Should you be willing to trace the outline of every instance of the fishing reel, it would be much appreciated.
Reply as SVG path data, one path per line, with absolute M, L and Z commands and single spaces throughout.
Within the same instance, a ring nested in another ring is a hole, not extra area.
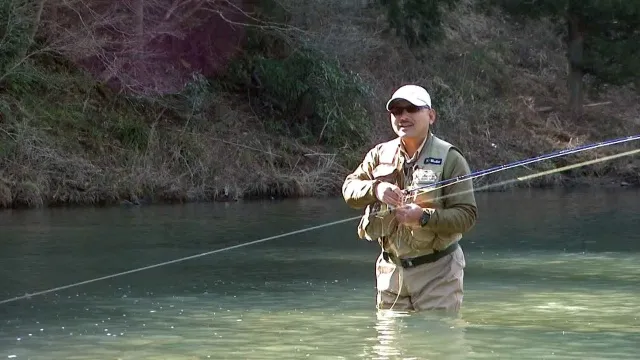
M 402 205 L 410 204 L 414 203 L 420 205 L 427 205 L 433 203 L 433 197 L 428 193 L 432 191 L 435 186 L 430 186 L 431 189 L 427 189 L 424 187 L 412 189 L 403 189 Z M 380 202 L 373 206 L 373 213 L 378 217 L 383 218 L 393 213 L 398 207 L 394 206 Z
M 432 193 L 436 188 L 437 183 L 435 183 L 424 186 L 421 186 L 410 189 L 406 189 L 402 190 L 404 197 L 403 195 L 402 204 L 409 204 L 413 203 L 422 206 L 427 206 L 427 207 L 435 201 L 434 195 Z

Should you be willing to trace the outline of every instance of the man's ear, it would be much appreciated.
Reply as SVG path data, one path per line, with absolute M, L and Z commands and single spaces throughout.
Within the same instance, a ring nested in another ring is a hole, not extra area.
M 437 115 L 435 110 L 434 109 L 430 109 L 429 112 L 429 122 L 430 124 L 434 124 L 436 120 Z

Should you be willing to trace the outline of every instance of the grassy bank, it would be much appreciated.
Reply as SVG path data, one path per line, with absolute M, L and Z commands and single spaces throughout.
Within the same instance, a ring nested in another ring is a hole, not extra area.
M 472 1 L 463 2 L 455 12 L 446 14 L 446 40 L 421 51 L 411 50 L 388 31 L 382 10 L 355 2 L 317 0 L 305 3 L 278 2 L 291 29 L 285 35 L 260 37 L 250 32 L 249 42 L 224 75 L 209 78 L 195 77 L 180 94 L 150 97 L 124 95 L 100 83 L 59 54 L 44 52 L 30 57 L 3 76 L 0 105 L 0 207 L 22 207 L 118 204 L 125 200 L 148 202 L 222 201 L 268 197 L 324 196 L 338 194 L 343 179 L 374 143 L 392 138 L 383 104 L 393 89 L 404 83 L 420 83 L 431 91 L 439 118 L 434 132 L 464 149 L 472 168 L 477 170 L 573 146 L 640 133 L 640 97 L 631 89 L 609 87 L 589 92 L 585 117 L 572 122 L 566 111 L 566 62 L 561 41 L 551 25 L 541 21 L 519 24 L 508 23 L 499 15 L 483 15 L 474 10 Z M 640 161 L 625 158 L 538 179 L 523 186 L 563 186 L 580 183 L 640 184 Z M 587 152 L 478 180 L 478 185 L 620 151 L 636 143 Z M 257 69 L 261 85 L 258 90 L 247 81 Z

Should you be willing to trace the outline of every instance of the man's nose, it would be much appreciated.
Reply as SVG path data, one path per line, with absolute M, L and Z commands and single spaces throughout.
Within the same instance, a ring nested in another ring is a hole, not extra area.
M 400 113 L 397 116 L 396 114 L 396 118 L 401 119 L 401 118 L 405 118 L 409 113 L 407 109 L 402 109 Z

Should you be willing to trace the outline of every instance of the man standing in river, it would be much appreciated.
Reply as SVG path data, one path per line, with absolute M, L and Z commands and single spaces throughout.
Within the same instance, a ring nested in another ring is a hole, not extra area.
M 474 226 L 477 215 L 477 208 L 471 179 L 439 185 L 429 191 L 425 191 L 431 184 L 470 174 L 470 169 L 465 158 L 457 148 L 433 135 L 429 128 L 436 118 L 429 93 L 423 88 L 415 85 L 407 85 L 398 89 L 385 106 L 390 114 L 391 125 L 398 138 L 377 145 L 368 152 L 356 170 L 346 177 L 342 190 L 345 201 L 351 208 L 366 208 L 358 228 L 359 238 L 378 241 L 382 249 L 376 263 L 377 308 L 409 311 L 432 310 L 442 310 L 446 312 L 459 312 L 462 303 L 465 257 L 458 243 L 463 234 Z

